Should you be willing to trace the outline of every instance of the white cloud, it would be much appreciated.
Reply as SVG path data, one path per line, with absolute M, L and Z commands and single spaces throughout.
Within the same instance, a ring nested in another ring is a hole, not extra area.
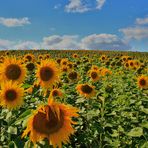
M 0 49 L 9 49 L 13 46 L 14 42 L 8 40 L 0 39 Z
M 65 6 L 66 13 L 67 12 L 77 12 L 82 13 L 88 11 L 89 9 L 86 5 L 82 3 L 82 0 L 69 0 L 69 4 Z
M 17 45 L 13 46 L 13 49 L 18 49 L 22 50 L 29 49 L 40 49 L 40 43 L 39 43 L 32 41 L 24 41 L 22 42 L 23 41 L 20 42 L 15 44 Z
M 95 49 L 110 50 L 129 50 L 130 48 L 130 46 L 124 41 L 120 39 L 115 35 L 111 34 L 93 34 L 88 36 L 87 36 L 82 39 L 81 44 L 82 48 L 87 49 Z
M 65 10 L 66 12 L 70 12 L 77 13 L 75 12 L 80 13 L 82 13 L 93 10 L 97 9 L 101 9 L 105 3 L 106 0 L 92 0 L 96 2 L 95 6 L 90 5 L 92 4 L 92 1 L 90 0 L 69 0 L 69 3 L 65 6 Z
M 14 27 L 23 26 L 29 24 L 30 24 L 29 18 L 28 17 L 20 18 L 8 18 L 0 17 L 0 24 L 1 24 L 7 27 Z
M 147 25 L 148 23 L 148 17 L 144 18 L 137 18 L 136 20 L 136 24 L 141 25 Z
M 54 6 L 54 9 L 59 9 L 61 6 L 61 4 L 58 4 Z
M 130 46 L 124 41 L 120 39 L 115 35 L 111 34 L 91 34 L 93 35 L 86 36 L 80 39 L 79 36 L 75 35 L 62 35 L 64 36 L 57 35 L 53 35 L 48 37 L 44 37 L 42 41 L 43 42 L 25 41 L 20 41 L 14 42 L 7 40 L 0 40 L 0 49 L 62 49 L 60 50 L 69 49 L 87 49 L 94 50 L 92 49 L 110 50 L 129 50 L 130 48 Z
M 96 0 L 97 4 L 96 10 L 97 9 L 101 9 L 105 3 L 107 1 L 105 0 Z
M 78 36 L 74 36 L 66 35 L 62 36 L 56 35 L 51 35 L 53 36 L 45 37 L 44 36 L 42 46 L 43 48 L 56 49 L 75 49 L 79 48 L 79 43 L 77 42 Z
M 140 27 L 136 26 L 138 27 L 131 27 L 120 29 L 119 31 L 123 33 L 126 39 L 130 40 L 133 39 L 139 40 L 147 38 L 148 40 L 148 27 Z

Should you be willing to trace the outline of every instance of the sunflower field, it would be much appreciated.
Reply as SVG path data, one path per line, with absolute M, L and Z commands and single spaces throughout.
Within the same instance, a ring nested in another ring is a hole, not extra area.
M 37 50 L 15 51 L 12 50 L 8 51 L 1 51 L 0 54 L 0 148 L 30 148 L 34 147 L 39 148 L 121 148 L 148 148 L 148 53 L 130 52 L 104 51 L 96 51 L 66 50 L 62 51 L 56 50 Z

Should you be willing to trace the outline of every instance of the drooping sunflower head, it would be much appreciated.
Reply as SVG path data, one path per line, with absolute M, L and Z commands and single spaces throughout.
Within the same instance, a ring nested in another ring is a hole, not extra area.
M 5 107 L 9 109 L 13 109 L 21 106 L 23 102 L 24 89 L 20 87 L 22 86 L 20 84 L 19 86 L 16 82 L 8 81 L 4 83 L 2 83 L 1 88 L 1 94 L 0 101 L 2 106 Z
M 143 76 L 139 76 L 137 79 L 137 82 L 139 87 L 144 89 L 148 89 L 148 76 L 141 75 Z
M 48 105 L 46 105 L 39 107 L 33 115 L 29 118 L 27 127 L 22 136 L 23 137 L 27 135 L 29 132 L 30 139 L 34 144 L 39 141 L 44 139 L 47 138 L 50 144 L 53 145 L 54 148 L 58 147 L 57 146 L 61 148 L 62 146 L 62 142 L 65 143 L 69 142 L 69 136 L 74 133 L 74 128 L 73 130 L 72 124 L 76 124 L 76 122 L 72 121 L 73 116 L 74 117 L 78 117 L 78 109 L 67 105 L 57 103 L 50 99 L 50 101 L 48 101 Z
M 1 78 L 2 81 L 12 80 L 13 81 L 17 81 L 19 83 L 23 82 L 25 78 L 26 74 L 26 69 L 25 65 L 22 64 L 21 60 L 16 60 L 16 58 L 7 58 L 1 66 L 0 68 Z
M 38 79 L 38 81 L 42 87 L 48 88 L 52 86 L 54 83 L 58 81 L 60 76 L 60 72 L 58 67 L 54 61 L 44 60 L 42 60 L 40 65 L 37 66 L 36 76 Z
M 87 84 L 78 84 L 76 88 L 76 89 L 80 95 L 82 95 L 86 97 L 87 98 L 93 97 L 95 94 L 94 86 L 91 86 Z

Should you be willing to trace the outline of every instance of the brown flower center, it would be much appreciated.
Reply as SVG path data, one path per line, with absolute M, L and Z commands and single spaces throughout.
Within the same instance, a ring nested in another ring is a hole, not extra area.
M 30 61 L 32 60 L 32 57 L 29 55 L 25 57 L 27 58 L 25 59 L 29 59 L 27 60 Z
M 130 66 L 133 66 L 133 62 L 130 62 Z
M 146 81 L 143 79 L 140 80 L 140 85 L 145 86 L 146 85 Z
M 21 73 L 21 71 L 20 67 L 16 64 L 12 64 L 8 66 L 7 67 L 5 73 L 7 78 L 11 80 L 16 80 L 20 77 Z
M 53 77 L 54 73 L 52 68 L 45 66 L 47 67 L 42 67 L 40 70 L 40 76 L 43 81 L 48 81 Z
M 28 63 L 26 66 L 26 67 L 28 70 L 29 71 L 33 71 L 35 67 L 36 66 L 32 63 Z
M 58 91 L 57 90 L 53 90 L 52 93 L 53 98 L 54 97 L 58 96 Z
M 54 112 L 53 108 L 52 110 L 50 106 L 45 106 L 45 108 L 46 114 L 42 113 L 43 112 L 39 112 L 34 116 L 33 123 L 33 128 L 38 132 L 42 134 L 50 135 L 51 134 L 56 132 L 63 126 L 64 120 L 64 114 L 60 109 L 59 118 L 56 112 Z
M 83 85 L 81 88 L 81 89 L 84 93 L 89 94 L 93 91 L 93 88 L 86 84 L 87 85 Z
M 98 75 L 97 74 L 96 72 L 91 72 L 91 77 L 92 79 L 96 79 Z
M 76 72 L 72 72 L 68 74 L 69 79 L 73 80 L 76 79 L 77 79 L 77 73 Z
M 15 90 L 11 89 L 9 90 L 7 90 L 5 94 L 5 96 L 6 100 L 11 101 L 15 100 L 17 96 L 17 94 Z

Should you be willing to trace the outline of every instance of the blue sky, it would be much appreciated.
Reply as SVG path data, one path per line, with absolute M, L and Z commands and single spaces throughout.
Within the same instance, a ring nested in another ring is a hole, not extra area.
M 148 0 L 1 0 L 0 5 L 0 49 L 6 49 L 10 48 L 21 49 L 39 48 L 58 49 L 92 49 L 117 50 L 148 51 Z

